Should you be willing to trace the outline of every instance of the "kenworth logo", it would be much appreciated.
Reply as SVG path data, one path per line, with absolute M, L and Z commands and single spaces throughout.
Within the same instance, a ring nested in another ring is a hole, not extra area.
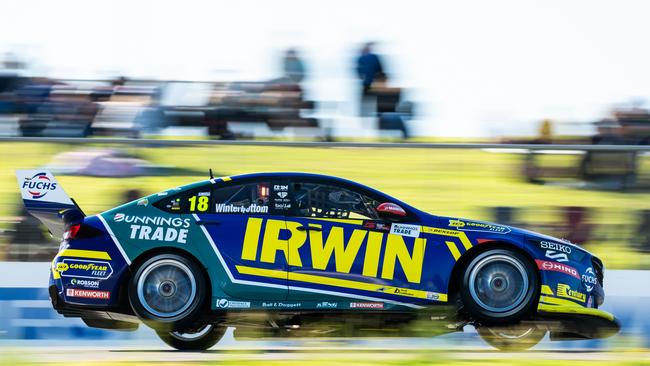
M 33 177 L 25 179 L 22 185 L 22 189 L 27 189 L 28 193 L 32 196 L 33 199 L 39 199 L 45 196 L 49 191 L 53 191 L 57 188 L 57 184 L 50 179 L 45 172 L 41 172 L 34 175 Z
M 393 280 L 398 266 L 409 283 L 420 283 L 426 244 L 426 238 L 412 238 L 399 235 L 360 229 L 348 229 L 338 226 L 329 226 L 326 236 L 321 224 L 309 223 L 314 230 L 304 230 L 303 223 L 282 220 L 255 218 L 249 218 L 244 236 L 241 259 L 247 261 L 259 261 L 265 263 L 275 263 L 279 253 L 285 258 L 287 265 L 295 267 L 303 267 L 303 259 L 312 264 L 310 269 L 346 273 L 350 273 L 354 263 L 362 262 L 361 271 L 363 276 Z M 384 244 L 384 235 L 388 236 Z M 265 220 L 264 231 L 261 230 Z

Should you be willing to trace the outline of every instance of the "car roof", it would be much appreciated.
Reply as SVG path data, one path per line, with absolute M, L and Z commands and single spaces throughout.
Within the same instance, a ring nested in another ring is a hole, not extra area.
M 356 187 L 384 198 L 390 199 L 393 202 L 408 207 L 413 210 L 420 211 L 414 207 L 398 199 L 378 190 L 360 183 L 347 179 L 329 175 L 312 173 L 298 172 L 261 172 L 257 173 L 252 173 L 216 178 L 214 179 L 228 180 L 228 178 L 234 181 L 238 180 L 259 179 L 294 179 L 299 178 L 314 180 L 322 180 Z

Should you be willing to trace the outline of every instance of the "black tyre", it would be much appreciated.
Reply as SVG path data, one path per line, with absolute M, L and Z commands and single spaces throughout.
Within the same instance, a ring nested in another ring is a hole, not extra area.
M 189 351 L 201 351 L 209 349 L 221 340 L 227 328 L 225 327 L 208 324 L 199 329 L 195 332 L 184 333 L 182 332 L 169 332 L 158 330 L 156 332 L 159 338 L 168 345 L 178 350 Z
M 183 328 L 192 324 L 204 309 L 206 297 L 206 282 L 202 271 L 194 262 L 182 256 L 174 254 L 159 254 L 150 258 L 139 265 L 131 279 L 128 291 L 130 303 L 135 313 L 148 325 L 155 329 L 170 331 Z
M 463 273 L 460 295 L 464 312 L 472 319 L 483 325 L 498 324 L 512 324 L 524 319 L 534 311 L 538 299 L 539 283 L 536 269 L 528 258 L 516 251 L 508 249 L 490 249 L 475 256 L 467 265 Z
M 480 337 L 487 343 L 498 350 L 507 351 L 522 351 L 527 350 L 538 344 L 544 337 L 548 331 L 544 328 L 539 328 L 534 325 L 516 325 L 505 327 L 477 327 L 476 329 Z

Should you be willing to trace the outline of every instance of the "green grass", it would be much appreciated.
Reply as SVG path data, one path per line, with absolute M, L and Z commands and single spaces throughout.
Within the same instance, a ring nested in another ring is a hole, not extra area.
M 56 176 L 66 190 L 87 213 L 99 212 L 121 203 L 125 190 L 136 188 L 144 195 L 207 177 L 207 168 L 212 168 L 216 174 L 230 175 L 262 171 L 301 171 L 336 175 L 367 184 L 434 214 L 489 220 L 493 220 L 491 209 L 496 206 L 510 206 L 523 209 L 520 221 L 533 224 L 541 231 L 551 224 L 560 222 L 558 207 L 569 206 L 585 206 L 593 209 L 592 222 L 600 225 L 601 229 L 587 247 L 601 257 L 609 268 L 635 268 L 650 267 L 650 258 L 634 253 L 619 234 L 631 234 L 638 223 L 634 211 L 650 208 L 650 193 L 626 193 L 577 189 L 566 186 L 546 186 L 527 183 L 520 177 L 522 156 L 514 154 L 499 154 L 473 150 L 382 149 L 372 148 L 298 148 L 235 146 L 197 146 L 188 147 L 129 148 L 128 151 L 153 163 L 182 169 L 185 173 L 181 175 L 123 178 L 99 178 L 68 176 Z M 19 196 L 14 173 L 14 169 L 39 167 L 49 162 L 55 154 L 63 151 L 80 149 L 84 147 L 59 144 L 2 143 L 0 169 L 0 217 L 12 216 L 18 212 Z M 572 157 L 553 157 L 555 164 L 570 166 Z M 650 162 L 643 161 L 644 167 Z

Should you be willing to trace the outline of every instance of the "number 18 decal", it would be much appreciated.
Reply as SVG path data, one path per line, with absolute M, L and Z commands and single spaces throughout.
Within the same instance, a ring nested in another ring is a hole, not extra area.
M 207 210 L 209 206 L 209 197 L 207 196 L 193 196 L 189 198 L 188 197 L 189 204 L 190 202 L 190 207 L 189 209 L 191 212 L 196 211 L 203 212 L 207 211 Z

